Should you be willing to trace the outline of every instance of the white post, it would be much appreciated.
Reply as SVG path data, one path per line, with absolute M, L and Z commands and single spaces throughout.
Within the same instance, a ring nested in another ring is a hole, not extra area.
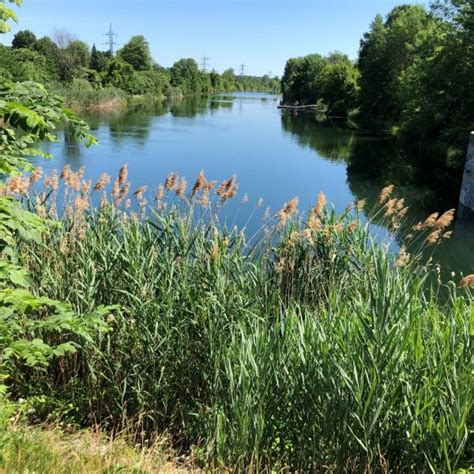
M 468 146 L 467 157 L 464 172 L 459 201 L 460 205 L 459 213 L 462 217 L 466 217 L 470 214 L 473 214 L 470 217 L 474 216 L 474 132 L 471 132 Z

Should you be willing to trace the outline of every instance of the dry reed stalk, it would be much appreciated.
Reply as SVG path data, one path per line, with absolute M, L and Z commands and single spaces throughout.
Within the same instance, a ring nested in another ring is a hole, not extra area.
M 440 229 L 432 232 L 428 235 L 426 239 L 426 243 L 429 245 L 432 245 L 438 242 L 441 236 L 442 231 Z
M 125 183 L 122 188 L 121 188 L 118 196 L 116 201 L 116 205 L 119 205 L 127 196 L 129 192 L 130 185 L 129 183 Z
M 112 191 L 112 196 L 113 198 L 117 198 L 120 192 L 120 185 L 118 177 L 114 182 L 113 184 Z
M 366 204 L 366 200 L 364 199 L 360 200 L 359 200 L 356 205 L 357 211 L 360 212 L 363 210 Z
M 41 167 L 37 167 L 32 173 L 30 177 L 30 180 L 32 184 L 36 183 L 37 182 L 41 179 L 43 172 L 42 168 Z
M 395 265 L 397 268 L 401 268 L 407 265 L 410 259 L 410 255 L 406 252 L 406 247 L 403 245 L 400 249 L 396 260 L 395 261 Z
M 161 183 L 157 188 L 156 190 L 156 194 L 155 199 L 157 202 L 161 202 L 164 196 L 165 190 L 164 191 L 164 187 Z
M 436 221 L 433 226 L 435 229 L 439 229 L 441 230 L 447 228 L 452 222 L 454 218 L 455 210 L 456 209 L 450 209 L 442 214 Z
M 203 170 L 201 170 L 197 177 L 192 189 L 191 193 L 191 197 L 194 197 L 200 190 L 204 189 L 205 186 L 207 181 L 206 182 L 205 176 Z
M 322 225 L 321 221 L 313 209 L 310 212 L 309 218 L 307 224 L 306 223 L 307 228 L 314 232 L 318 232 L 322 229 Z
M 30 186 L 30 178 L 26 176 L 18 176 L 14 177 L 8 178 L 5 189 L 5 193 L 12 195 L 17 194 L 24 195 L 28 194 Z
M 378 202 L 381 204 L 383 204 L 389 197 L 392 193 L 394 189 L 394 185 L 390 185 L 388 186 L 383 188 L 378 198 Z
M 303 230 L 303 237 L 305 238 L 309 245 L 313 245 L 314 243 L 313 234 L 311 229 L 307 228 Z
M 325 194 L 321 191 L 318 195 L 317 201 L 314 210 L 316 216 L 321 216 L 325 208 L 327 201 Z
M 174 172 L 173 172 L 169 174 L 165 181 L 165 185 L 164 186 L 166 191 L 173 191 L 176 185 L 178 178 L 178 174 Z
M 100 208 L 103 209 L 107 206 L 108 203 L 107 196 L 106 192 L 104 191 L 101 196 Z
M 59 186 L 58 173 L 54 169 L 49 176 L 45 176 L 44 181 L 44 185 L 46 188 L 50 188 L 54 191 L 57 191 Z
M 428 228 L 433 227 L 436 222 L 440 213 L 436 212 L 427 217 L 423 224 L 422 223 L 422 228 Z
M 88 180 L 84 182 L 81 190 L 81 195 L 84 197 L 89 195 L 91 187 L 91 180 Z
M 177 194 L 175 195 L 181 198 L 183 197 L 186 191 L 187 187 L 187 181 L 185 177 L 182 177 L 176 187 L 175 193 Z
M 392 216 L 396 211 L 396 207 L 397 199 L 395 198 L 391 198 L 393 199 L 389 199 L 385 205 L 386 211 L 384 215 L 386 217 Z
M 358 220 L 354 220 L 349 223 L 347 228 L 350 233 L 353 233 L 357 228 L 359 223 Z
M 206 208 L 208 207 L 210 203 L 209 194 L 206 189 L 204 189 L 201 195 L 200 201 L 200 205 L 204 208 Z
M 471 274 L 466 276 L 460 281 L 459 286 L 463 288 L 474 288 L 474 274 Z
M 236 175 L 231 176 L 233 177 L 223 181 L 219 186 L 216 191 L 216 193 L 219 197 L 221 203 L 233 198 L 236 194 L 238 187 L 236 180 Z
M 447 239 L 452 238 L 450 237 L 454 234 L 452 233 L 454 232 L 450 231 L 443 234 L 443 239 Z
M 70 165 L 65 165 L 62 170 L 60 175 L 60 179 L 65 181 L 66 180 L 68 179 L 72 172 Z
M 284 204 L 283 208 L 276 214 L 276 216 L 278 220 L 279 225 L 284 225 L 290 217 L 297 213 L 297 207 L 299 202 L 299 198 L 298 197 L 294 197 L 294 198 Z
M 118 178 L 118 182 L 120 186 L 122 186 L 126 183 L 128 176 L 128 166 L 129 165 L 125 164 L 119 169 Z
M 140 186 L 133 194 L 138 198 L 136 199 L 142 200 L 145 193 L 147 189 L 147 186 Z
M 99 178 L 95 184 L 93 188 L 94 191 L 98 191 L 104 189 L 110 182 L 110 176 L 106 173 L 102 173 Z

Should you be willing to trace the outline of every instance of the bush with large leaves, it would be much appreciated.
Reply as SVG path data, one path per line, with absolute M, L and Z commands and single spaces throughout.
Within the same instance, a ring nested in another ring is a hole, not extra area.
M 89 132 L 87 124 L 64 107 L 60 98 L 47 92 L 42 85 L 31 82 L 16 83 L 0 80 L 0 369 L 0 403 L 7 391 L 8 380 L 19 366 L 25 365 L 39 369 L 45 367 L 52 358 L 76 351 L 79 343 L 90 338 L 97 330 L 107 330 L 103 315 L 110 310 L 102 307 L 90 314 L 76 314 L 68 305 L 38 295 L 31 289 L 27 272 L 18 261 L 16 250 L 18 239 L 40 240 L 42 232 L 50 223 L 35 216 L 22 207 L 18 201 L 6 193 L 5 178 L 34 170 L 28 158 L 34 156 L 48 156 L 35 145 L 39 140 L 56 141 L 54 131 L 58 125 L 64 123 L 81 140 L 89 146 L 97 142 Z M 5 0 L 0 0 L 0 32 L 8 32 L 7 20 L 17 20 L 14 11 L 7 6 Z M 9 0 L 8 3 L 22 4 L 21 0 Z M 47 343 L 48 338 L 55 343 Z

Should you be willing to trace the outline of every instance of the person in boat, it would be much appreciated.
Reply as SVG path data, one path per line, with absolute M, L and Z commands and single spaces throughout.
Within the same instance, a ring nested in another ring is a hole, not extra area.
M 296 107 L 298 107 L 300 103 L 299 102 L 298 100 L 295 100 L 294 105 Z

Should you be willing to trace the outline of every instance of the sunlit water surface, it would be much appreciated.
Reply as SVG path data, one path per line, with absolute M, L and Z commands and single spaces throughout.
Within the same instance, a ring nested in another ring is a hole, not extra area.
M 261 226 L 263 212 L 268 206 L 273 214 L 289 199 L 298 196 L 301 210 L 307 210 L 314 202 L 319 191 L 323 191 L 337 211 L 343 211 L 351 201 L 366 198 L 371 206 L 383 186 L 390 182 L 403 183 L 410 172 L 391 143 L 386 140 L 359 135 L 350 130 L 333 126 L 320 126 L 311 115 L 282 112 L 276 108 L 281 97 L 257 93 L 235 93 L 204 98 L 192 98 L 159 106 L 141 107 L 102 116 L 86 116 L 100 145 L 88 149 L 63 133 L 61 143 L 47 144 L 47 150 L 54 154 L 54 160 L 40 163 L 46 170 L 59 169 L 68 164 L 75 170 L 85 165 L 87 177 L 95 181 L 103 171 L 115 176 L 122 165 L 127 162 L 132 189 L 145 185 L 154 190 L 173 171 L 185 176 L 191 185 L 200 170 L 204 170 L 207 178 L 220 181 L 236 174 L 239 185 L 239 195 L 228 207 L 225 213 L 229 224 L 246 225 L 250 234 Z M 458 225 L 452 238 L 436 251 L 435 258 L 446 272 L 454 271 L 468 273 L 474 272 L 474 233 L 472 228 Z M 453 204 L 435 200 L 436 192 L 429 188 L 412 185 L 398 186 L 398 195 L 405 197 L 410 206 L 409 218 L 413 223 L 435 210 L 444 211 Z M 372 226 L 379 239 L 387 239 L 387 232 L 378 226 Z M 261 196 L 264 201 L 263 207 L 255 211 L 255 205 Z M 248 204 L 241 204 L 244 194 L 248 194 Z M 393 249 L 397 248 L 397 241 L 390 244 Z

